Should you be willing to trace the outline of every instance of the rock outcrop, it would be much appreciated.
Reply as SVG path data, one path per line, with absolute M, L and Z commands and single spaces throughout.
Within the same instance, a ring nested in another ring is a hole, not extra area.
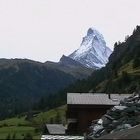
M 133 128 L 133 127 L 138 125 L 139 123 L 140 125 L 140 94 L 133 93 L 130 97 L 123 99 L 125 100 L 120 101 L 120 104 L 117 106 L 115 106 L 104 115 L 98 120 L 92 122 L 92 124 L 89 129 L 89 133 L 87 135 L 87 139 L 92 139 L 97 138 L 104 135 L 118 131 L 122 131 L 121 130 Z

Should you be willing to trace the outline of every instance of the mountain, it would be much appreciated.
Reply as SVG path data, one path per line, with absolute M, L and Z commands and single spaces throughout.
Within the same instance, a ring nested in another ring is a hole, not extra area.
M 84 37 L 80 46 L 79 49 L 78 49 L 68 56 L 71 58 L 79 62 L 85 66 L 90 68 L 97 69 L 105 66 L 108 61 L 108 58 L 112 52 L 106 45 L 106 43 L 102 34 L 100 34 L 97 30 L 93 28 L 89 28 L 87 32 L 87 35 Z
M 67 87 L 54 97 L 52 98 L 56 101 L 56 100 L 60 102 L 56 102 L 58 106 L 66 103 L 66 97 L 67 93 L 90 93 L 88 92 L 96 93 L 100 92 L 101 93 L 128 93 L 126 94 L 131 93 L 130 94 L 139 89 L 140 89 L 140 26 L 137 26 L 132 35 L 129 37 L 123 42 L 119 42 L 115 43 L 113 53 L 110 55 L 109 60 L 105 67 L 93 71 L 93 72 L 87 79 L 83 79 L 79 80 Z M 44 107 L 49 104 L 45 103 Z
M 38 102 L 41 97 L 56 93 L 60 90 L 64 88 L 75 81 L 77 79 L 76 78 L 69 74 L 64 72 L 57 69 L 50 68 L 48 67 L 43 63 L 38 62 L 26 59 L 0 59 L 0 113 L 0 119 L 5 117 L 7 116 L 11 116 L 18 113 L 25 111 L 26 111 L 30 108 L 31 108 L 34 103 Z
M 0 59 L 0 111 L 4 113 L 0 113 L 0 119 L 20 113 L 28 110 L 35 106 L 39 101 L 41 99 L 46 98 L 47 102 L 47 107 L 56 106 L 57 102 L 53 103 L 53 97 L 58 91 L 63 89 L 69 85 L 75 82 L 76 80 L 86 78 L 93 72 L 93 69 L 87 68 L 85 67 L 80 63 L 70 58 L 63 55 L 59 62 L 58 63 L 50 62 L 43 63 L 34 61 L 27 59 Z M 38 106 L 42 106 L 43 102 L 40 102 L 42 103 Z
M 64 101 L 66 100 L 66 94 L 69 93 L 90 93 L 88 92 L 97 93 L 124 93 L 130 94 L 132 93 L 139 89 L 140 91 L 140 26 L 137 26 L 134 30 L 132 35 L 127 38 L 123 43 L 119 42 L 115 43 L 113 53 L 110 55 L 109 60 L 105 67 L 102 68 L 94 71 L 91 76 L 90 76 L 86 79 L 84 79 L 77 81 L 73 84 L 69 86 L 64 90 L 61 93 L 59 98 Z
M 132 35 L 123 42 L 115 43 L 113 53 L 109 56 L 109 61 L 106 66 L 100 69 L 94 70 L 90 77 L 91 69 L 84 67 L 82 63 L 70 57 L 63 56 L 58 63 L 49 62 L 43 63 L 33 61 L 25 59 L 0 59 L 0 113 L 0 118 L 4 118 L 7 116 L 11 116 L 30 109 L 35 102 L 40 102 L 40 110 L 43 105 L 43 108 L 51 108 L 57 105 L 58 106 L 65 103 L 66 92 L 95 92 L 118 93 L 131 93 L 140 87 L 140 40 L 140 26 L 137 26 Z M 82 79 L 78 80 L 77 76 L 81 77 L 83 78 L 89 76 L 87 79 Z M 93 34 L 89 29 L 87 36 L 91 36 L 88 34 Z M 84 72 L 83 77 L 82 76 L 82 72 Z M 40 101 L 38 100 L 43 97 Z M 47 96 L 45 98 L 42 96 Z M 44 106 L 46 105 L 46 104 L 50 106 Z M 61 90 L 61 92 L 57 91 Z
M 104 67 L 99 70 L 94 71 L 87 81 L 77 83 L 77 91 L 81 90 L 81 92 L 99 92 L 118 93 L 130 93 L 134 92 L 137 88 L 140 88 L 140 41 L 140 26 L 137 26 L 132 35 L 127 38 L 123 43 L 119 42 L 115 43 L 113 52 L 111 55 L 110 54 L 109 61 L 106 65 L 106 67 Z M 76 89 L 76 85 L 75 83 L 75 88 L 73 89 Z M 82 87 L 84 88 L 79 88 Z
M 48 61 L 45 63 L 47 67 L 55 69 L 57 69 L 73 76 L 77 79 L 81 79 L 86 78 L 89 76 L 90 76 L 93 71 L 93 69 L 89 68 L 86 67 L 77 61 L 74 60 L 69 57 L 68 57 L 64 55 L 63 55 L 58 63 Z

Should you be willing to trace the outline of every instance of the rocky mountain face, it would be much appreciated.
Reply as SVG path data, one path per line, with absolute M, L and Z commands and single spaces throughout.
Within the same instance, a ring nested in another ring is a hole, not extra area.
M 91 75 L 91 74 L 93 71 L 93 69 L 89 68 L 86 67 L 77 61 L 74 60 L 69 57 L 68 57 L 64 55 L 63 55 L 58 63 L 48 61 L 44 64 L 48 67 L 62 71 L 73 76 L 77 79 L 81 79 L 86 78 Z
M 108 58 L 112 52 L 106 45 L 106 43 L 102 35 L 96 30 L 92 28 L 89 28 L 88 32 L 87 30 L 87 35 L 84 37 L 79 49 L 78 49 L 68 56 L 63 55 L 58 63 L 56 63 L 48 61 L 44 64 L 46 64 L 46 66 L 57 69 L 70 74 L 77 78 L 81 78 L 79 79 L 85 78 L 90 75 L 93 71 L 94 70 L 105 66 L 108 61 Z
M 80 46 L 79 49 L 78 49 L 68 56 L 71 58 L 79 62 L 85 66 L 90 68 L 97 69 L 105 66 L 108 61 L 108 59 L 110 55 L 112 52 L 106 45 L 106 43 L 102 34 L 101 35 L 98 31 L 93 28 L 89 28 L 87 32 L 87 35 L 84 37 Z
M 94 139 L 99 137 L 103 138 L 101 136 L 111 133 L 113 134 L 114 132 L 121 131 L 125 129 L 130 129 L 140 124 L 140 95 L 137 91 L 137 93 L 133 93 L 130 97 L 123 99 L 125 100 L 120 101 L 120 104 L 117 106 L 115 106 L 104 115 L 98 120 L 94 121 L 90 127 L 90 132 L 87 137 L 89 139 Z M 135 137 L 136 136 L 132 137 L 135 138 Z

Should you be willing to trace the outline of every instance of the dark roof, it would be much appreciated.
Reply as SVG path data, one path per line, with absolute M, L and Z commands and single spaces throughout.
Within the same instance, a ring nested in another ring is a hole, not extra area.
M 65 134 L 65 130 L 66 128 L 61 124 L 46 124 L 46 126 L 48 130 L 49 134 L 61 134 L 59 135 L 64 134 Z
M 95 94 L 91 93 L 67 93 L 67 104 L 71 104 L 84 105 L 118 105 L 121 99 L 122 100 L 130 96 L 130 94 L 110 94 L 110 100 L 108 94 L 100 93 L 93 93 Z

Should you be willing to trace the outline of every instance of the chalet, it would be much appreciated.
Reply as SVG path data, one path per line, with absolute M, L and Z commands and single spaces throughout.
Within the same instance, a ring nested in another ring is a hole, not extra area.
M 99 119 L 102 115 L 106 113 L 107 110 L 111 108 L 115 105 L 118 105 L 120 101 L 121 100 L 129 96 L 128 94 L 112 94 L 94 93 L 68 93 L 67 96 L 67 110 L 66 115 L 67 117 L 68 127 L 66 132 L 69 134 L 82 134 L 87 131 L 87 129 L 93 120 Z
M 46 134 L 53 135 L 64 135 L 65 133 L 66 128 L 61 124 L 46 124 L 45 131 Z
M 47 134 L 43 135 L 42 134 L 41 140 L 82 140 L 85 138 L 82 136 L 69 136 L 65 134 L 65 132 L 66 128 L 61 124 L 46 124 L 46 128 L 45 126 L 46 130 L 45 134 L 46 133 Z

